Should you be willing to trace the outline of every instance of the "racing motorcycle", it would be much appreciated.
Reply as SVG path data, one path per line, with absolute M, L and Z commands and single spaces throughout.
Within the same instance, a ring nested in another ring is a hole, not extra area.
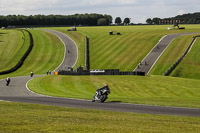
M 102 103 L 107 99 L 109 94 L 110 94 L 110 89 L 108 87 L 100 89 L 101 88 L 97 87 L 98 89 L 96 91 L 95 95 L 92 100 L 92 102 L 99 101 Z

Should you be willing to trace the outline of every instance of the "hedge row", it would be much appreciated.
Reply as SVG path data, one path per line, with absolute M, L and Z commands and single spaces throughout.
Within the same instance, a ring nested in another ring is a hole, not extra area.
M 23 64 L 25 60 L 28 56 L 32 49 L 34 44 L 33 42 L 33 38 L 32 35 L 28 30 L 21 30 L 23 34 L 24 35 L 23 31 L 24 31 L 28 32 L 30 39 L 30 45 L 27 51 L 26 52 L 17 64 L 12 68 L 11 69 L 0 72 L 0 75 L 8 74 L 13 72 L 20 68 Z M 25 42 L 24 40 L 23 44 Z M 25 40 L 25 35 L 24 38 Z

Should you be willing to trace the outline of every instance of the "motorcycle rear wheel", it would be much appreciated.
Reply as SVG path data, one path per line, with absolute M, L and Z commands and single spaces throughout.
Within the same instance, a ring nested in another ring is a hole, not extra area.
M 107 100 L 107 95 L 101 95 L 100 99 L 101 103 L 105 102 L 106 98 Z

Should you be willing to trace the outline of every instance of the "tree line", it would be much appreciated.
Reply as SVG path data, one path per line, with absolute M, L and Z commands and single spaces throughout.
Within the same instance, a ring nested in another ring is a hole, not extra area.
M 110 25 L 112 22 L 112 16 L 110 15 L 104 14 L 106 15 L 98 14 L 75 14 L 73 15 L 32 15 L 28 16 L 22 15 L 14 15 L 0 16 L 0 25 L 1 27 L 14 26 L 34 26 L 47 25 L 45 26 L 52 25 L 67 25 L 80 26 L 78 25 L 89 26 L 106 25 Z
M 156 17 L 152 19 L 150 18 L 149 17 L 146 21 L 147 24 L 169 24 L 173 23 L 188 24 L 200 24 L 200 12 L 195 12 L 197 13 L 191 13 L 193 14 L 189 13 L 189 14 L 178 15 L 174 17 L 166 18 L 163 19 Z

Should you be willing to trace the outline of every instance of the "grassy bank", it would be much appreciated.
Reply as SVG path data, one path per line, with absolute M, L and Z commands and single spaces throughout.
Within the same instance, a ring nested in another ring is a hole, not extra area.
M 45 76 L 39 77 L 34 79 L 29 82 L 28 87 L 33 91 L 41 94 L 53 96 L 66 97 L 74 98 L 89 99 L 91 100 L 95 93 L 97 86 L 103 86 L 104 83 L 108 83 L 111 90 L 108 101 L 114 101 L 130 103 L 142 104 L 157 105 L 172 106 L 187 107 L 191 107 L 200 108 L 200 85 L 199 80 L 196 80 L 177 78 L 158 76 L 148 76 L 144 77 L 134 76 Z
M 0 30 L 0 65 L 0 71 L 4 71 L 9 69 L 15 66 L 19 61 L 25 53 L 28 48 L 30 43 L 29 43 L 30 41 L 28 33 L 24 31 L 25 37 L 24 36 L 21 31 L 15 30 Z
M 150 73 L 150 74 L 155 75 L 163 75 L 172 65 L 173 64 L 182 56 L 192 41 L 195 34 L 194 35 L 180 36 L 175 39 L 169 46 L 163 54 L 159 59 L 155 65 L 152 69 Z
M 32 70 L 34 73 L 35 74 L 43 74 L 48 70 L 52 71 L 57 68 L 62 61 L 62 60 L 64 56 L 64 47 L 60 39 L 53 35 L 49 33 L 43 31 L 37 30 L 30 30 L 31 34 L 32 33 L 34 41 L 34 45 L 32 50 L 31 52 L 25 61 L 21 68 L 11 74 L 5 75 L 0 76 L 0 78 L 4 78 L 8 76 L 12 76 L 10 77 L 16 76 L 20 76 L 29 75 Z
M 193 46 L 191 50 L 188 54 L 178 66 L 171 74 L 170 76 L 179 77 L 195 79 L 200 79 L 200 38 L 197 38 L 197 39 Z
M 82 132 L 111 132 L 115 133 L 122 132 L 171 132 L 193 133 L 191 132 L 198 133 L 200 126 L 200 118 L 171 116 L 153 115 L 142 114 L 126 113 L 115 112 L 105 111 L 89 110 L 83 109 L 76 109 L 60 107 L 39 105 L 26 104 L 14 103 L 0 102 L 0 119 L 0 132 L 21 132 L 19 133 L 28 132 Z
M 91 69 L 118 69 L 126 71 L 130 71 L 134 69 L 137 65 L 158 42 L 163 35 L 169 34 L 187 32 L 198 32 L 200 28 L 200 25 L 186 25 L 186 30 L 167 30 L 168 25 L 160 26 L 157 25 L 153 26 L 118 26 L 96 27 L 77 27 L 78 31 L 74 32 L 70 31 L 70 32 L 67 31 L 68 27 L 62 28 L 52 28 L 52 29 L 60 31 L 68 35 L 75 40 L 79 48 L 79 58 L 77 64 L 77 66 L 81 65 L 84 66 L 84 37 L 87 35 L 90 39 L 90 57 Z M 120 32 L 122 35 L 116 35 L 110 36 L 108 31 Z M 190 41 L 190 38 L 186 38 L 185 41 Z

